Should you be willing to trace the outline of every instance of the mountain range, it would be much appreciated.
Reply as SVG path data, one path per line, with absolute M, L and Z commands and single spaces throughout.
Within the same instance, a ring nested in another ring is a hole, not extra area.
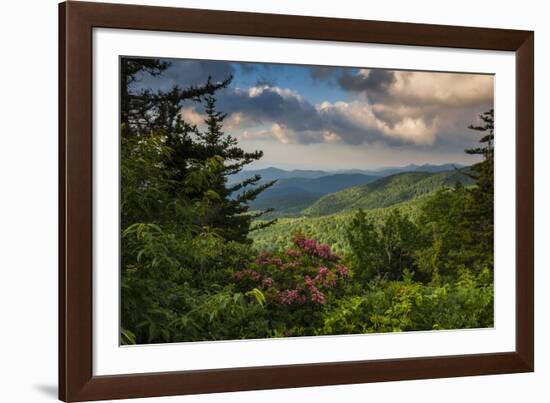
M 261 176 L 261 183 L 277 180 L 273 186 L 260 193 L 256 200 L 250 203 L 251 210 L 275 209 L 269 217 L 306 215 L 311 216 L 323 215 L 350 209 L 383 207 L 429 193 L 443 186 L 449 186 L 457 182 L 467 183 L 469 178 L 458 171 L 458 166 L 453 164 L 433 165 L 411 165 L 400 167 L 386 168 L 378 171 L 362 170 L 325 171 L 319 170 L 285 170 L 272 167 L 251 171 L 244 171 L 231 177 L 229 183 L 235 183 L 257 175 Z
M 468 187 L 475 183 L 467 174 L 468 168 L 438 172 L 404 172 L 378 178 L 370 182 L 349 187 L 342 190 L 326 194 L 316 199 L 314 195 L 309 198 L 302 198 L 299 202 L 289 194 L 280 193 L 277 198 L 273 193 L 263 200 L 264 206 L 276 208 L 275 212 L 263 217 L 267 219 L 277 217 L 277 221 L 273 225 L 251 233 L 255 246 L 262 250 L 289 247 L 289 234 L 303 233 L 325 243 L 331 244 L 337 252 L 347 248 L 346 230 L 358 209 L 363 209 L 367 215 L 378 222 L 396 209 L 412 217 L 418 214 L 431 196 L 440 189 L 454 186 L 458 182 Z
M 314 179 L 329 175 L 346 174 L 359 174 L 371 176 L 377 176 L 381 177 L 403 172 L 439 172 L 462 168 L 465 165 L 449 163 L 439 165 L 427 164 L 420 165 L 412 164 L 404 166 L 389 167 L 377 169 L 360 169 L 338 170 L 304 170 L 298 169 L 290 170 L 286 170 L 279 168 L 271 167 L 253 170 L 244 170 L 234 175 L 229 178 L 229 183 L 239 182 L 252 177 L 255 175 L 260 175 L 263 181 L 268 181 L 280 179 L 297 178 L 305 178 Z

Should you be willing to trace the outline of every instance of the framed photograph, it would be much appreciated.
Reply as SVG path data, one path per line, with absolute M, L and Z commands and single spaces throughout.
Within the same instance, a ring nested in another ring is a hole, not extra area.
M 533 82 L 534 33 L 525 31 L 79 2 L 65 2 L 59 8 L 59 397 L 64 402 L 525 372 L 534 371 L 533 260 Z

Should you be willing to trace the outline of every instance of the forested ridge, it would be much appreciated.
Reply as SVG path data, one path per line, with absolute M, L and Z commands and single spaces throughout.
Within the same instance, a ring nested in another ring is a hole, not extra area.
M 480 132 L 480 143 L 465 151 L 479 156 L 479 163 L 467 168 L 459 167 L 440 172 L 391 172 L 380 178 L 355 176 L 350 187 L 341 188 L 338 181 L 326 180 L 322 172 L 310 173 L 307 181 L 295 176 L 279 180 L 258 174 L 246 175 L 243 169 L 264 156 L 261 150 L 251 152 L 241 149 L 237 139 L 224 131 L 225 113 L 217 108 L 216 95 L 231 83 L 232 76 L 222 81 L 207 80 L 202 86 L 164 90 L 136 89 L 133 84 L 139 74 L 162 75 L 168 64 L 157 59 L 122 58 L 121 119 L 121 343 L 134 344 L 402 331 L 493 327 L 493 110 L 480 114 L 481 124 L 468 128 Z M 297 202 L 290 205 L 259 203 L 263 195 L 275 195 L 278 190 L 306 189 L 312 196 L 308 199 L 296 191 Z M 193 102 L 202 108 L 207 119 L 200 127 L 184 120 L 179 112 L 184 102 Z M 282 207 L 286 214 L 275 214 Z M 274 170 L 265 173 L 285 174 Z

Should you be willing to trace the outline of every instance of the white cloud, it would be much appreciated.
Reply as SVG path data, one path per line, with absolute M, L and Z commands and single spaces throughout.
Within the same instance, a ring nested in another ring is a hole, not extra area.
M 324 130 L 326 131 L 323 131 L 323 139 L 324 139 L 326 143 L 336 143 L 341 142 L 342 138 L 336 133 L 328 130 Z
M 388 96 L 390 98 L 390 103 L 413 104 L 417 103 L 455 106 L 471 105 L 478 103 L 487 102 L 493 100 L 493 75 L 488 75 L 445 73 L 438 73 L 418 72 L 398 71 L 394 73 L 395 80 L 388 87 Z
M 436 120 L 428 127 L 422 118 L 416 118 L 405 117 L 404 119 L 398 122 L 392 127 L 385 126 L 382 131 L 388 136 L 399 139 L 419 145 L 432 145 L 435 141 L 438 127 Z
M 266 84 L 266 85 L 255 86 L 248 88 L 247 93 L 252 98 L 259 96 L 265 92 L 270 92 L 275 93 L 279 95 L 284 98 L 296 98 L 299 100 L 303 100 L 299 93 L 293 90 L 287 88 L 283 88 L 275 86 L 271 86 Z
M 437 124 L 437 118 L 428 125 L 422 117 L 413 118 L 404 113 L 395 123 L 391 124 L 377 117 L 373 111 L 373 107 L 366 103 L 357 101 L 347 102 L 340 101 L 334 103 L 324 102 L 318 106 L 318 110 L 327 117 L 327 120 L 334 122 L 336 119 L 350 122 L 360 130 L 375 136 L 378 135 L 407 143 L 419 145 L 430 145 L 434 143 L 436 138 L 438 125 Z M 338 133 L 332 132 L 340 138 L 345 137 L 347 133 L 342 132 Z M 354 141 L 359 143 L 368 142 L 369 139 L 366 134 L 364 141 Z M 323 137 L 327 140 L 326 136 Z
M 206 117 L 206 115 L 201 114 L 195 111 L 195 109 L 191 107 L 192 108 L 182 108 L 180 111 L 180 115 L 181 117 L 185 122 L 199 126 L 203 125 Z
M 282 144 L 286 144 L 290 143 L 293 139 L 294 131 L 283 125 L 278 123 L 273 123 L 269 129 L 258 130 L 254 131 L 245 130 L 240 137 L 245 140 L 263 140 L 271 138 Z
M 281 143 L 283 144 L 287 144 L 291 141 L 289 136 L 290 132 L 287 128 L 280 124 L 276 123 L 274 123 L 271 128 L 271 132 L 274 137 Z

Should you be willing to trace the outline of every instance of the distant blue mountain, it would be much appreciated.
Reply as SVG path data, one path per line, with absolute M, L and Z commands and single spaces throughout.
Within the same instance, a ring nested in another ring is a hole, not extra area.
M 270 208 L 274 208 L 277 215 L 281 213 L 290 213 L 297 212 L 307 207 L 326 194 L 337 192 L 354 186 L 367 184 L 379 178 L 378 176 L 358 174 L 331 174 L 317 178 L 307 178 L 299 177 L 278 179 L 274 185 L 263 192 L 251 204 L 251 208 L 255 210 L 260 210 Z
M 419 165 L 411 164 L 403 167 L 391 167 L 378 170 L 364 170 L 358 169 L 334 171 L 312 170 L 288 170 L 272 167 L 257 170 L 243 171 L 230 177 L 228 181 L 230 185 L 258 175 L 262 177 L 260 183 L 276 180 L 274 185 L 259 194 L 258 198 L 250 203 L 251 210 L 262 210 L 270 208 L 275 208 L 271 216 L 290 215 L 300 212 L 317 202 L 323 196 L 357 186 L 366 185 L 379 179 L 400 173 L 410 172 L 436 173 L 455 170 L 464 166 L 456 164 L 430 165 L 432 164 Z
M 411 164 L 399 167 L 390 167 L 378 169 L 355 169 L 330 171 L 326 170 L 288 170 L 272 167 L 254 170 L 250 170 L 242 171 L 230 177 L 229 182 L 233 183 L 241 181 L 245 179 L 250 178 L 257 174 L 261 176 L 263 181 L 268 181 L 277 179 L 304 178 L 314 179 L 326 176 L 344 174 L 357 174 L 382 177 L 404 172 L 428 172 L 433 173 L 447 171 L 451 170 L 455 168 L 460 169 L 465 165 L 448 163 L 439 165 L 427 164 L 421 165 Z
M 330 172 L 319 170 L 285 170 L 273 167 L 269 167 L 263 169 L 243 171 L 231 176 L 229 181 L 232 183 L 238 182 L 252 177 L 255 175 L 260 175 L 263 181 L 269 181 L 277 179 L 296 178 L 318 178 L 326 175 L 330 175 Z

